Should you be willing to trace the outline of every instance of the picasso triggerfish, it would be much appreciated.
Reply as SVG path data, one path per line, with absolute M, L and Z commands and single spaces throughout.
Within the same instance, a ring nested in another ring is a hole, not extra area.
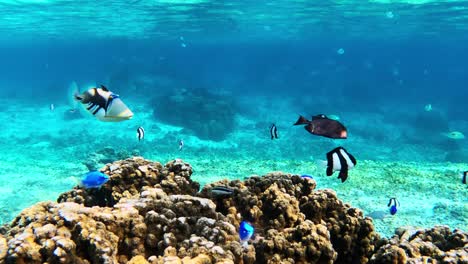
M 118 95 L 108 90 L 105 86 L 101 85 L 101 88 L 91 88 L 81 94 L 77 91 L 75 91 L 74 98 L 82 103 L 88 111 L 100 121 L 109 122 L 117 122 L 130 119 L 133 117 L 133 113 L 123 102 Z

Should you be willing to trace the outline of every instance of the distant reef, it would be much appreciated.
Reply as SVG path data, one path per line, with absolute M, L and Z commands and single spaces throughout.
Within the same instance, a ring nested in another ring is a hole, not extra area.
M 236 102 L 229 96 L 215 93 L 205 89 L 179 89 L 166 94 L 160 95 L 156 97 L 152 100 L 151 104 L 154 109 L 153 114 L 155 118 L 163 122 L 174 125 L 183 127 L 192 134 L 202 139 L 218 141 L 225 139 L 227 135 L 234 130 L 236 123 L 235 115 L 237 114 L 237 109 Z
M 207 263 L 423 263 L 468 263 L 468 233 L 440 226 L 425 230 L 398 229 L 391 239 L 381 238 L 374 230 L 372 218 L 364 217 L 362 211 L 340 201 L 332 190 L 315 190 L 315 181 L 284 173 L 271 173 L 261 177 L 253 176 L 243 181 L 221 181 L 207 185 L 199 192 L 199 184 L 191 180 L 192 167 L 181 160 L 173 160 L 164 165 L 136 157 L 107 164 L 102 170 L 111 178 L 101 189 L 85 189 L 78 187 L 60 195 L 57 202 L 42 202 L 24 210 L 9 224 L 2 227 L 0 238 L 0 263 Z M 242 219 L 251 222 L 255 228 L 255 234 L 247 246 L 239 243 L 238 228 Z M 235 190 L 231 196 L 220 197 L 213 195 L 212 188 L 221 185 Z

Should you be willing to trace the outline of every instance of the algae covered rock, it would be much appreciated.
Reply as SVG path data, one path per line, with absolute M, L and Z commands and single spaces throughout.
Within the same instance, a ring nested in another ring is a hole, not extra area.
M 114 206 L 121 198 L 129 198 L 138 196 L 144 187 L 154 187 L 161 188 L 167 193 L 195 195 L 199 188 L 199 184 L 191 180 L 192 169 L 190 165 L 180 160 L 174 160 L 167 163 L 164 167 L 158 162 L 151 162 L 140 157 L 134 157 L 129 159 L 117 161 L 111 164 L 107 164 L 100 170 L 104 173 L 110 176 L 108 182 L 100 188 L 86 189 L 80 186 L 76 186 L 73 190 L 62 194 L 58 197 L 58 202 L 73 202 L 83 204 L 86 206 Z
M 390 241 L 386 241 L 374 254 L 369 263 L 448 263 L 452 264 L 459 263 L 468 263 L 468 234 L 456 229 L 452 231 L 447 226 L 437 226 L 431 229 L 414 230 L 408 229 L 397 230 L 396 235 L 391 238 Z
M 460 230 L 452 231 L 446 227 L 436 227 L 430 230 L 412 230 L 400 229 L 392 239 L 382 239 L 375 233 L 371 219 L 363 217 L 362 212 L 340 201 L 332 190 L 315 190 L 316 183 L 298 176 L 279 172 L 250 177 L 244 181 L 221 181 L 207 185 L 198 193 L 199 184 L 191 180 L 192 167 L 181 160 L 173 160 L 164 165 L 137 157 L 106 164 L 101 170 L 110 176 L 110 180 L 100 189 L 87 190 L 78 187 L 59 196 L 58 202 L 42 202 L 24 210 L 9 224 L 0 229 L 0 263 L 244 263 L 422 263 L 467 263 L 468 235 Z M 238 233 L 239 222 L 247 220 L 255 227 L 254 235 L 250 241 L 240 243 Z M 233 191 L 224 196 L 214 195 L 213 188 L 217 186 L 223 186 Z

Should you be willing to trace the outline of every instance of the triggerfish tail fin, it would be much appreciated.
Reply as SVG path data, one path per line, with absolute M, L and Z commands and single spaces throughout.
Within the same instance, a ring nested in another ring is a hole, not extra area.
M 69 85 L 68 92 L 68 93 L 70 100 L 69 102 L 71 107 L 74 109 L 76 108 L 77 102 L 78 101 L 82 99 L 80 95 L 79 88 L 76 82 L 74 81 Z
M 300 115 L 298 119 L 294 125 L 299 125 L 308 124 L 309 122 L 304 116 Z

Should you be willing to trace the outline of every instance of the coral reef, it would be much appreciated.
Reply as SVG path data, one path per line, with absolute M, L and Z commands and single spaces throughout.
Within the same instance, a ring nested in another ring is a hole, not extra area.
M 451 231 L 447 226 L 437 226 L 428 230 L 414 230 L 410 228 L 400 228 L 396 230 L 396 235 L 382 245 L 371 258 L 370 263 L 460 263 L 468 263 L 468 234 L 458 230 Z
M 137 157 L 106 164 L 101 170 L 110 176 L 110 180 L 99 189 L 84 189 L 78 186 L 59 196 L 58 202 L 43 202 L 26 209 L 11 222 L 0 230 L 0 263 L 335 263 L 415 263 L 420 260 L 432 263 L 468 263 L 468 235 L 458 230 L 452 231 L 445 227 L 437 227 L 431 230 L 420 230 L 413 233 L 405 229 L 398 230 L 392 239 L 382 239 L 375 233 L 371 219 L 363 216 L 362 212 L 339 200 L 332 190 L 315 190 L 315 181 L 280 172 L 250 177 L 243 181 L 221 181 L 207 185 L 199 192 L 199 184 L 191 180 L 192 167 L 181 160 L 173 160 L 164 165 Z M 239 242 L 238 231 L 239 223 L 244 220 L 249 221 L 255 228 L 254 236 L 246 243 Z M 224 186 L 233 191 L 229 194 L 220 196 L 211 190 L 216 186 Z
M 232 132 L 235 126 L 236 122 L 235 118 L 236 110 L 235 102 L 228 96 L 216 94 L 204 89 L 195 89 L 191 90 L 181 89 L 172 93 L 160 96 L 153 99 L 152 104 L 154 107 L 154 117 L 164 122 L 183 127 L 192 131 L 194 135 L 202 139 L 206 139 L 218 141 L 224 139 L 228 134 Z

